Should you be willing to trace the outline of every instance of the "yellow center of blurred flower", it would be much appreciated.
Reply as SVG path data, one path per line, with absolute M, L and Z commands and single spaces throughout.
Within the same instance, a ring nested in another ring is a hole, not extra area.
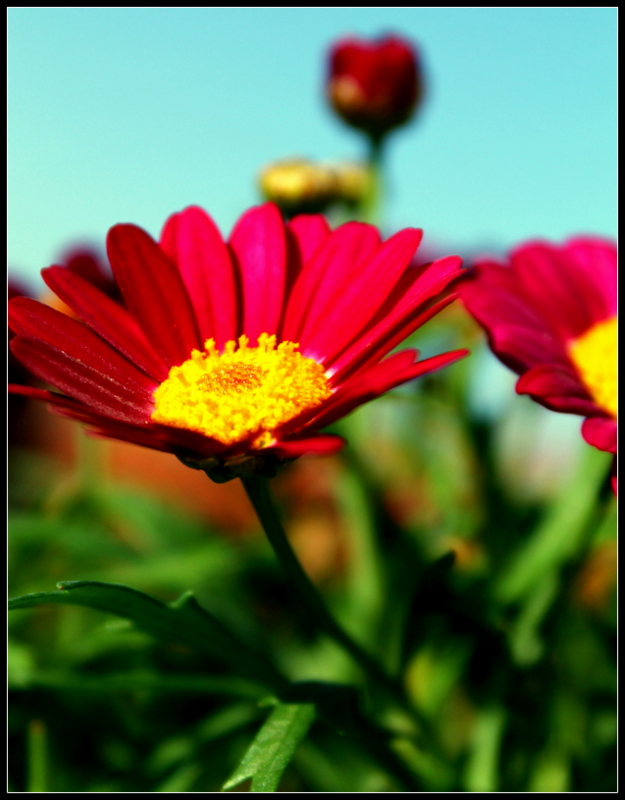
M 584 384 L 598 405 L 613 416 L 617 417 L 617 317 L 612 317 L 594 325 L 580 337 L 569 342 L 567 347 L 569 355 L 574 363 Z
M 335 192 L 337 180 L 334 171 L 330 166 L 319 164 L 303 159 L 293 159 L 274 163 L 267 166 L 262 172 L 259 177 L 260 188 L 265 198 L 280 205 L 294 205 L 310 203 L 326 204 L 332 199 Z
M 258 449 L 273 443 L 273 430 L 307 410 L 317 406 L 332 394 L 324 369 L 319 363 L 298 353 L 298 344 L 286 341 L 276 346 L 276 336 L 262 333 L 257 347 L 248 347 L 248 338 L 242 335 L 237 342 L 229 341 L 220 355 L 213 339 L 206 340 L 204 353 L 194 349 L 190 358 L 181 365 L 172 367 L 168 377 L 154 392 L 155 407 L 152 421 L 198 432 L 228 445 L 253 437 L 252 447 Z

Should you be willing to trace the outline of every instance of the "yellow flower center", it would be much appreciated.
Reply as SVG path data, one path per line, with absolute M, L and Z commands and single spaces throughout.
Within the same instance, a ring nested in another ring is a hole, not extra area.
M 258 347 L 248 347 L 248 338 L 242 335 L 237 342 L 229 341 L 220 355 L 213 339 L 206 340 L 204 353 L 194 349 L 189 359 L 179 366 L 172 367 L 167 378 L 154 392 L 155 408 L 151 417 L 153 421 L 198 432 L 229 445 L 253 437 L 252 447 L 257 449 L 271 445 L 275 428 L 307 410 L 317 406 L 332 394 L 324 369 L 319 363 L 298 353 L 298 344 L 286 341 L 276 346 L 276 336 L 264 333 L 259 336 Z
M 568 352 L 577 369 L 584 384 L 595 401 L 601 408 L 615 417 L 617 416 L 617 319 L 615 316 L 596 324 L 578 338 L 569 342 L 567 346 Z
M 333 169 L 329 165 L 319 164 L 302 159 L 292 159 L 269 165 L 260 175 L 260 187 L 267 199 L 272 200 L 278 203 L 293 204 L 318 201 L 328 203 L 336 192 L 337 178 Z

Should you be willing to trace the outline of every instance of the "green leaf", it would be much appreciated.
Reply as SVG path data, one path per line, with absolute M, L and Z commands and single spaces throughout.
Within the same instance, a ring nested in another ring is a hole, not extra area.
M 519 665 L 527 667 L 537 662 L 544 653 L 544 645 L 540 630 L 545 617 L 557 595 L 560 589 L 560 580 L 555 572 L 550 572 L 539 579 L 533 589 L 525 597 L 515 620 L 510 626 L 509 633 L 509 644 L 515 662 Z
M 467 791 L 476 793 L 489 792 L 496 792 L 498 788 L 498 776 L 499 754 L 506 721 L 506 712 L 501 706 L 496 706 L 483 709 L 479 712 L 475 721 L 470 751 L 465 768 L 464 783 Z
M 184 764 L 155 789 L 155 791 L 172 793 L 175 792 L 185 792 L 190 791 L 193 785 L 201 774 L 202 768 L 197 764 Z
M 306 735 L 315 717 L 315 705 L 310 703 L 300 704 L 285 704 L 279 703 L 269 716 L 248 749 L 239 766 L 223 786 L 222 790 L 231 789 L 247 779 L 252 778 L 251 792 L 276 792 L 281 777 L 297 748 Z
M 201 694 L 216 695 L 220 697 L 237 697 L 258 701 L 266 696 L 266 689 L 255 683 L 233 676 L 219 676 L 190 674 L 176 675 L 163 675 L 146 671 L 140 671 L 90 675 L 71 672 L 35 669 L 31 657 L 24 667 L 25 654 L 17 646 L 9 642 L 9 676 L 8 684 L 11 689 L 18 689 L 40 687 L 77 692 L 95 693 L 130 692 L 134 691 L 185 694 Z
M 391 736 L 388 731 L 378 726 L 360 711 L 358 690 L 352 686 L 311 681 L 292 683 L 287 690 L 281 693 L 280 700 L 285 703 L 313 704 L 316 710 L 316 717 L 344 740 L 350 739 L 352 743 L 357 743 L 371 764 L 376 764 L 382 767 L 386 773 L 407 790 L 421 791 L 422 786 L 415 780 L 415 776 L 397 756 L 391 743 Z
M 528 791 L 532 792 L 549 793 L 566 792 L 570 791 L 570 758 L 565 750 L 555 747 L 548 747 L 538 755 L 531 776 Z
M 577 552 L 583 543 L 587 525 L 595 508 L 599 489 L 604 480 L 609 467 L 609 460 L 606 454 L 593 448 L 587 448 L 581 467 L 555 503 L 544 521 L 529 539 L 511 557 L 507 568 L 503 570 L 495 586 L 495 597 L 500 603 L 508 604 L 516 602 L 532 591 L 538 582 L 551 571 L 557 569 Z
M 126 586 L 92 581 L 69 581 L 57 583 L 58 591 L 33 593 L 9 600 L 9 610 L 31 608 L 46 604 L 64 604 L 84 606 L 111 613 L 132 621 L 136 627 L 166 642 L 180 644 L 205 653 L 229 665 L 236 671 L 278 690 L 289 684 L 269 662 L 237 638 L 214 617 L 200 606 L 190 592 L 184 594 L 176 601 L 166 604 L 144 593 Z

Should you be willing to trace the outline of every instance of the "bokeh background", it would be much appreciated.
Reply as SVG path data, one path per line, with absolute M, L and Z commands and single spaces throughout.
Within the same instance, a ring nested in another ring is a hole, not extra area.
M 387 233 L 407 225 L 425 228 L 421 254 L 499 254 L 529 238 L 616 233 L 616 9 L 131 9 L 9 8 L 8 249 L 10 274 L 50 303 L 38 273 L 78 241 L 102 247 L 107 230 L 118 221 L 139 224 L 156 237 L 168 215 L 191 204 L 203 205 L 226 233 L 243 210 L 261 200 L 255 178 L 265 163 L 290 156 L 329 160 L 365 157 L 365 139 L 332 116 L 323 97 L 325 55 L 332 42 L 350 33 L 368 37 L 394 31 L 420 47 L 427 97 L 413 122 L 391 135 L 388 145 L 384 223 Z M 391 660 L 403 616 L 414 622 L 404 678 L 413 701 L 439 733 L 445 761 L 410 763 L 427 791 L 613 791 L 616 771 L 615 504 L 606 478 L 611 458 L 582 443 L 579 417 L 553 413 L 514 393 L 515 376 L 492 357 L 477 326 L 456 302 L 410 340 L 425 356 L 469 346 L 470 358 L 381 398 L 340 423 L 350 446 L 334 458 L 297 460 L 273 482 L 292 545 L 332 609 L 353 636 Z M 316 634 L 293 600 L 238 480 L 218 486 L 166 455 L 122 443 L 89 440 L 76 424 L 13 396 L 10 411 L 10 595 L 51 590 L 57 580 L 86 579 L 126 584 L 169 602 L 191 588 L 200 603 L 262 652 L 271 653 L 292 680 L 358 680 L 342 652 Z M 178 650 L 90 609 L 43 607 L 10 615 L 10 783 L 12 791 L 216 791 L 239 761 L 266 715 L 257 695 L 223 692 L 232 676 L 216 651 L 210 658 Z M 372 755 L 320 726 L 300 748 L 281 788 L 294 791 L 392 791 L 398 788 Z
M 327 159 L 365 155 L 361 138 L 333 117 L 323 101 L 324 53 L 332 40 L 349 33 L 370 37 L 394 30 L 419 44 L 426 76 L 427 99 L 413 123 L 394 135 L 389 152 L 389 194 L 386 218 L 392 228 L 413 225 L 424 228 L 427 243 L 441 243 L 456 250 L 501 250 L 529 237 L 561 238 L 580 231 L 613 236 L 616 230 L 616 8 L 420 9 L 264 9 L 10 8 L 8 13 L 9 171 L 8 251 L 10 268 L 36 281 L 40 269 L 52 263 L 68 242 L 83 239 L 101 242 L 111 224 L 133 221 L 156 235 L 169 214 L 192 203 L 205 206 L 225 231 L 244 209 L 258 200 L 254 176 L 265 162 L 293 155 Z

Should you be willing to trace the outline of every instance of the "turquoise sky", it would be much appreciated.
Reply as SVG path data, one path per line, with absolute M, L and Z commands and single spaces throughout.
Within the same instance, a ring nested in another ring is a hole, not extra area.
M 423 226 L 427 239 L 461 252 L 508 247 L 533 236 L 557 240 L 580 231 L 615 236 L 616 228 L 616 8 L 420 9 L 255 9 L 9 8 L 8 247 L 10 270 L 33 278 L 76 239 L 102 243 L 109 227 L 118 222 L 135 222 L 156 236 L 168 215 L 190 204 L 202 204 L 226 232 L 244 209 L 258 201 L 254 177 L 265 162 L 294 154 L 323 159 L 356 158 L 365 152 L 358 133 L 346 128 L 326 109 L 323 92 L 326 47 L 335 39 L 349 33 L 372 37 L 392 30 L 418 43 L 427 73 L 428 99 L 414 123 L 394 136 L 388 153 L 390 197 L 386 215 L 389 227 Z

